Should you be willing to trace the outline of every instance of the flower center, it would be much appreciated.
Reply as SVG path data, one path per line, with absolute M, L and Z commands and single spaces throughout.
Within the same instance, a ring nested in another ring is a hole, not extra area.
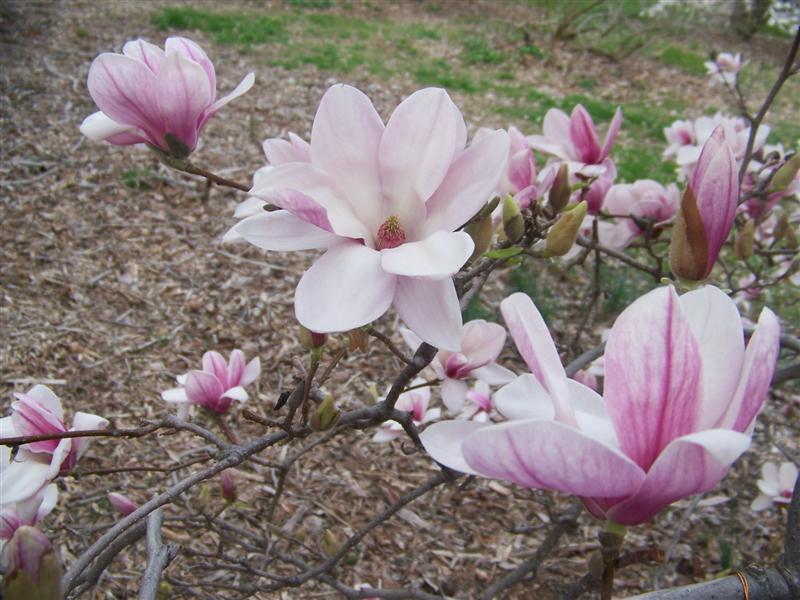
M 406 242 L 406 236 L 397 216 L 392 215 L 388 217 L 386 221 L 379 227 L 376 240 L 376 249 L 379 250 L 395 248 Z

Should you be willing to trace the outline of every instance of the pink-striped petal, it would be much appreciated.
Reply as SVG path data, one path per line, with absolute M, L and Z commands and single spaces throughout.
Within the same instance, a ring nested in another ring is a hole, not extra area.
M 620 128 L 622 120 L 622 113 L 621 108 L 617 107 L 615 114 L 610 124 L 604 140 L 603 146 L 600 153 L 600 161 L 605 160 L 609 155 Z
M 193 41 L 189 39 L 181 37 L 169 37 L 165 43 L 165 50 L 166 54 L 174 52 L 180 53 L 186 58 L 200 65 L 205 72 L 208 80 L 211 101 L 213 101 L 216 95 L 216 76 L 213 64 L 200 46 Z
M 261 372 L 260 357 L 255 357 L 246 364 L 241 380 L 240 385 L 246 386 L 257 380 Z
M 223 356 L 218 351 L 206 351 L 202 357 L 202 370 L 215 376 L 223 387 L 223 388 L 227 385 L 228 371 L 227 364 Z
M 467 464 L 482 476 L 511 481 L 525 487 L 548 489 L 566 492 L 581 496 L 618 497 L 634 493 L 638 490 L 645 476 L 641 468 L 622 453 L 582 433 L 570 426 L 557 421 L 527 420 L 509 422 L 481 429 L 471 434 L 462 444 L 462 451 Z
M 186 385 L 186 392 L 190 402 L 196 404 L 211 408 L 225 391 L 223 386 L 219 379 L 213 375 L 204 371 L 192 370 L 187 374 Z
M 623 451 L 644 469 L 648 469 L 659 454 L 672 440 L 695 430 L 702 409 L 701 360 L 698 344 L 680 307 L 680 302 L 672 286 L 658 288 L 641 297 L 623 311 L 611 329 L 605 352 L 605 400 Z
M 742 432 L 750 432 L 754 420 L 764 404 L 777 361 L 780 343 L 780 326 L 777 317 L 767 308 L 763 308 L 756 329 L 746 348 L 738 385 L 726 412 L 721 418 L 719 426 Z
M 240 349 L 236 349 L 231 352 L 227 367 L 227 379 L 225 383 L 225 388 L 241 385 L 241 383 L 245 368 L 245 358 L 243 353 Z
M 244 94 L 251 89 L 255 81 L 255 76 L 252 72 L 247 74 L 231 92 L 215 101 L 206 111 L 202 118 L 200 125 L 202 126 L 207 121 L 222 108 L 233 100 Z
M 480 319 L 471 321 L 465 324 L 462 331 L 461 352 L 468 358 L 468 364 L 471 369 L 482 367 L 495 360 L 502 350 L 506 339 L 506 331 L 501 325 Z
M 453 470 L 472 475 L 479 475 L 467 463 L 462 452 L 462 443 L 473 433 L 492 424 L 491 423 L 462 420 L 451 420 L 433 424 L 420 434 L 421 441 L 426 451 L 434 460 Z
M 278 138 L 271 138 L 264 141 L 262 145 L 266 157 L 269 164 L 273 166 L 289 162 L 311 162 L 311 149 L 310 144 L 292 132 L 288 132 L 289 141 Z
M 163 142 L 162 118 L 157 96 L 158 80 L 155 74 L 143 63 L 136 59 L 117 54 L 103 53 L 95 59 L 90 68 L 88 78 L 88 88 L 91 96 L 99 108 L 111 119 L 119 123 L 137 127 L 145 131 L 153 143 Z
M 440 387 L 440 391 L 443 403 L 451 414 L 457 414 L 462 410 L 468 393 L 468 386 L 464 381 L 451 378 L 445 378 Z
M 609 519 L 625 525 L 634 525 L 647 521 L 676 500 L 711 490 L 724 476 L 730 466 L 750 445 L 750 436 L 733 431 L 720 429 L 712 429 L 680 437 L 672 441 L 658 457 L 648 472 L 640 490 L 634 495 L 610 508 L 606 514 Z
M 139 61 L 146 65 L 148 69 L 155 73 L 159 70 L 161 64 L 165 58 L 165 52 L 160 47 L 141 39 L 125 42 L 123 49 L 123 54 Z
M 182 142 L 189 150 L 193 150 L 197 143 L 199 129 L 198 125 L 204 112 L 213 101 L 206 72 L 202 66 L 177 52 L 168 53 L 157 74 L 157 85 L 156 96 L 165 134 L 170 134 Z
M 594 122 L 589 114 L 583 106 L 578 103 L 573 110 L 571 115 L 569 131 L 572 144 L 580 161 L 589 164 L 595 164 L 602 161 L 601 154 L 601 149 Z
M 556 416 L 552 400 L 550 396 L 534 375 L 530 374 L 525 374 L 518 377 L 508 384 L 496 391 L 494 395 L 494 402 L 497 409 L 507 420 L 541 419 L 551 421 Z

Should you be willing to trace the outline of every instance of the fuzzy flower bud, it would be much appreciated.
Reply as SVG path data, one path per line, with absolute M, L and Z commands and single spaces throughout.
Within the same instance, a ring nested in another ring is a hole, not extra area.
M 112 506 L 123 516 L 127 516 L 133 512 L 138 508 L 138 505 L 125 495 L 114 492 L 109 492 L 107 497 Z
M 475 245 L 475 248 L 469 260 L 473 261 L 480 257 L 487 251 L 491 244 L 494 231 L 491 214 L 487 214 L 479 220 L 470 223 L 463 229 L 472 239 Z
M 503 226 L 503 230 L 509 242 L 514 243 L 518 242 L 523 237 L 525 226 L 518 203 L 508 194 L 503 200 L 502 220 Z
M 314 332 L 301 325 L 300 328 L 300 340 L 302 345 L 309 350 L 315 350 L 320 348 L 325 345 L 327 338 L 327 334 Z
M 748 220 L 735 238 L 734 247 L 736 255 L 740 260 L 745 260 L 751 257 L 754 251 L 755 231 L 755 222 L 752 220 Z
M 341 412 L 336 404 L 333 395 L 326 395 L 323 401 L 312 415 L 310 421 L 310 426 L 312 430 L 319 431 L 324 431 L 333 427 L 339 419 Z
M 557 212 L 563 209 L 568 203 L 572 192 L 569 180 L 568 165 L 564 162 L 558 169 L 549 194 L 549 205 Z
M 773 177 L 772 182 L 773 187 L 778 191 L 786 189 L 796 177 L 800 169 L 800 153 L 794 155 L 781 166 Z
M 229 470 L 223 470 L 219 475 L 223 498 L 229 503 L 235 502 L 238 496 L 236 486 L 233 478 Z
M 572 247 L 579 233 L 581 225 L 586 214 L 588 206 L 586 201 L 582 201 L 570 210 L 562 214 L 549 231 L 546 240 L 546 252 L 548 256 L 561 256 L 567 253 Z

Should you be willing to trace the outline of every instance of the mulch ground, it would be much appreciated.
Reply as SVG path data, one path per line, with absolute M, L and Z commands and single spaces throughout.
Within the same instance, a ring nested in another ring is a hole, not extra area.
M 148 151 L 90 143 L 78 133 L 81 120 L 96 109 L 84 86 L 90 62 L 99 52 L 119 49 L 126 40 L 139 36 L 158 42 L 164 37 L 148 20 L 160 3 L 118 2 L 7 2 L 0 8 L 2 149 L 0 173 L 1 247 L 0 376 L 6 412 L 12 391 L 23 391 L 36 381 L 49 384 L 63 399 L 68 413 L 80 410 L 103 414 L 119 426 L 132 426 L 166 411 L 159 392 L 174 386 L 174 376 L 198 365 L 204 350 L 242 348 L 248 358 L 259 355 L 265 368 L 249 408 L 267 416 L 280 392 L 295 385 L 305 355 L 297 341 L 292 302 L 294 285 L 313 257 L 310 253 L 263 254 L 246 245 L 222 246 L 219 239 L 233 222 L 232 211 L 244 194 L 204 183 L 164 168 Z M 390 587 L 409 586 L 467 599 L 533 554 L 552 520 L 573 501 L 568 497 L 487 481 L 443 487 L 413 504 L 367 538 L 335 573 L 344 583 Z M 797 444 L 797 397 L 777 391 L 759 422 L 753 447 L 716 490 L 687 516 L 688 501 L 679 502 L 652 523 L 629 531 L 629 549 L 672 549 L 660 585 L 683 584 L 711 577 L 727 566 L 772 561 L 780 557 L 785 515 L 776 509 L 755 515 L 748 510 L 762 461 L 782 459 L 772 447 L 772 439 Z M 320 561 L 320 541 L 326 528 L 343 540 L 382 507 L 437 472 L 425 455 L 404 452 L 400 443 L 373 445 L 369 432 L 354 431 L 314 450 L 296 462 L 274 521 L 305 545 L 297 551 L 308 561 Z M 291 72 L 264 67 L 255 50 L 247 55 L 194 34 L 216 64 L 220 91 L 230 90 L 250 69 L 256 69 L 257 86 L 210 122 L 193 160 L 206 168 L 246 184 L 264 161 L 259 142 L 292 131 L 307 137 L 318 100 L 334 79 L 310 66 Z M 60 504 L 45 524 L 67 564 L 117 518 L 104 496 L 117 490 L 142 503 L 180 475 L 129 473 L 60 479 Z M 169 466 L 208 449 L 184 434 L 135 440 L 94 440 L 80 467 Z M 537 581 L 516 588 L 507 598 L 549 598 L 579 579 L 596 544 L 597 522 L 585 514 L 542 568 Z M 587 63 L 600 81 L 624 91 L 645 79 L 660 95 L 691 91 L 690 99 L 700 107 L 710 92 L 704 83 L 686 87 L 686 76 L 654 69 L 635 58 L 624 67 L 559 47 L 554 69 Z M 378 384 L 380 393 L 402 363 L 373 343 L 369 351 L 348 357 L 326 387 L 348 409 L 371 402 L 370 384 Z M 239 526 L 260 527 L 257 516 L 274 493 L 275 473 L 270 467 L 250 464 L 237 472 L 239 500 L 220 517 Z M 119 556 L 90 597 L 121 598 L 133 596 L 145 562 L 141 544 Z M 385 83 L 357 73 L 352 82 L 366 91 L 384 116 L 415 87 L 412 81 Z M 236 582 L 247 576 L 209 572 L 201 560 L 183 553 L 167 570 L 174 580 Z M 187 510 L 212 514 L 223 505 L 217 480 L 193 490 L 168 516 Z M 655 566 L 648 562 L 624 568 L 616 578 L 619 595 L 651 589 Z M 197 552 L 215 552 L 219 538 L 167 522 L 165 537 Z M 453 94 L 471 127 L 507 125 L 485 115 L 486 98 Z M 414 3 L 378 5 L 377 9 L 399 18 L 446 19 L 447 12 L 430 15 Z M 281 592 L 280 598 L 338 597 L 329 587 L 311 582 L 301 589 Z M 225 589 L 186 590 L 174 584 L 164 597 L 230 597 Z M 264 428 L 238 417 L 235 426 L 242 439 L 260 434 Z M 261 458 L 279 462 L 288 450 L 277 446 Z M 509 346 L 502 356 L 507 365 L 520 368 Z M 491 300 L 502 298 L 501 284 L 486 291 Z M 395 324 L 391 315 L 380 325 L 389 333 Z M 343 340 L 334 336 L 327 357 Z M 268 11 L 262 2 L 247 8 Z M 447 10 L 468 10 L 453 2 Z

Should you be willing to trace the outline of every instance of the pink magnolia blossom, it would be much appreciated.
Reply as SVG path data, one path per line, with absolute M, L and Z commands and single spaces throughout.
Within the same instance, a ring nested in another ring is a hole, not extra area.
M 773 503 L 784 504 L 790 504 L 799 472 L 797 467 L 792 462 L 783 462 L 779 468 L 775 463 L 767 462 L 762 466 L 762 477 L 757 483 L 760 494 L 751 504 L 751 511 L 761 511 L 771 507 Z
M 676 184 L 669 184 L 666 188 L 656 181 L 646 179 L 637 181 L 632 184 L 617 184 L 612 187 L 605 196 L 604 210 L 617 217 L 630 217 L 620 219 L 613 227 L 605 231 L 604 244 L 616 249 L 625 248 L 638 236 L 645 232 L 636 221 L 648 220 L 656 225 L 670 220 L 678 210 L 680 203 L 680 194 Z
M 140 507 L 128 497 L 123 494 L 115 492 L 109 492 L 107 495 L 108 500 L 114 508 L 120 515 L 125 516 L 129 515 Z
M 613 185 L 617 175 L 617 170 L 615 164 L 611 159 L 606 159 L 607 170 L 590 183 L 589 187 L 581 198 L 587 202 L 587 210 L 589 214 L 595 215 L 599 213 L 604 205 L 608 194 Z
M 726 129 L 725 138 L 737 161 L 737 166 L 744 159 L 747 143 L 750 133 L 750 128 L 746 120 L 740 117 L 733 117 L 720 113 L 710 116 L 702 116 L 693 121 L 694 135 L 692 143 L 683 145 L 675 150 L 676 161 L 680 169 L 679 173 L 684 178 L 690 177 L 704 146 L 716 129 L 721 125 Z M 758 130 L 754 142 L 753 151 L 758 152 L 764 145 L 770 131 L 769 127 L 762 124 Z M 750 168 L 755 167 L 751 163 Z
M 430 395 L 430 387 L 426 386 L 405 392 L 399 395 L 395 406 L 397 410 L 411 413 L 414 424 L 419 426 L 440 418 L 442 409 L 436 408 L 429 409 Z M 372 438 L 372 442 L 385 442 L 403 436 L 403 427 L 394 420 L 386 420 L 378 429 Z M 411 387 L 427 383 L 423 379 L 417 378 L 412 382 Z M 380 397 L 381 401 L 386 397 Z
M 465 264 L 475 247 L 468 234 L 457 230 L 485 205 L 506 167 L 509 144 L 507 132 L 495 131 L 465 149 L 467 133 L 462 115 L 444 90 L 431 88 L 418 91 L 400 103 L 385 126 L 367 96 L 351 86 L 335 85 L 325 93 L 317 112 L 311 133 L 310 162 L 296 161 L 279 164 L 260 181 L 251 194 L 283 209 L 247 218 L 236 226 L 236 231 L 252 244 L 267 250 L 326 249 L 302 277 L 295 292 L 295 313 L 301 324 L 313 331 L 324 333 L 350 330 L 374 321 L 392 305 L 409 328 L 427 342 L 444 349 L 458 350 L 462 320 L 452 276 Z
M 218 414 L 222 414 L 228 411 L 233 401 L 246 402 L 248 397 L 245 387 L 258 379 L 260 372 L 260 359 L 256 357 L 246 364 L 243 352 L 237 349 L 232 351 L 227 364 L 221 354 L 215 351 L 207 351 L 202 358 L 202 370 L 192 370 L 185 374 L 178 376 L 177 380 L 181 387 L 164 391 L 161 396 L 164 401 L 175 403 L 199 405 Z
M 495 425 L 465 421 L 447 421 L 432 425 L 422 435 L 423 445 L 435 460 L 458 471 L 511 481 L 526 487 L 551 489 L 579 495 L 595 516 L 631 526 L 648 520 L 677 499 L 711 490 L 749 445 L 755 419 L 765 400 L 779 350 L 779 325 L 774 313 L 764 308 L 756 330 L 745 350 L 741 320 L 733 302 L 717 288 L 706 286 L 678 297 L 673 287 L 661 287 L 636 300 L 616 319 L 606 347 L 604 397 L 566 376 L 545 323 L 528 296 L 516 293 L 502 302 L 501 310 L 519 351 L 532 371 L 495 393 L 496 407 L 509 421 Z
M 663 130 L 666 138 L 669 144 L 663 155 L 666 158 L 677 154 L 681 147 L 694 145 L 695 139 L 695 132 L 694 123 L 689 120 L 676 120 L 668 127 Z
M 50 599 L 60 597 L 59 592 L 61 577 L 61 569 L 51 543 L 47 536 L 36 528 L 28 525 L 23 525 L 16 529 L 5 550 L 7 564 L 3 580 L 3 590 L 11 598 Z
M 116 145 L 146 143 L 179 158 L 187 157 L 196 147 L 199 135 L 208 120 L 227 103 L 248 91 L 255 81 L 253 73 L 248 74 L 230 94 L 216 100 L 216 78 L 214 66 L 200 47 L 188 38 L 167 38 L 164 50 L 141 39 L 127 42 L 123 48 L 123 54 L 103 53 L 94 60 L 89 70 L 88 85 L 90 94 L 100 110 L 86 118 L 81 126 L 81 132 L 94 141 L 107 141 Z
M 505 329 L 498 324 L 479 319 L 465 323 L 461 331 L 460 342 L 461 352 L 439 350 L 430 365 L 437 378 L 441 380 L 440 390 L 444 404 L 451 413 L 457 413 L 462 410 L 468 389 L 465 380 L 472 377 L 482 380 L 491 385 L 502 385 L 514 379 L 514 373 L 494 362 L 504 347 L 506 336 Z M 400 332 L 407 344 L 415 351 L 422 341 L 414 332 L 403 328 Z
M 71 470 L 85 451 L 90 438 L 78 437 L 39 441 L 21 446 L 14 458 L 9 447 L 0 445 L 0 486 L 3 504 L 19 502 L 30 498 L 39 492 L 46 483 L 61 473 L 65 473 Z M 73 416 L 72 427 L 68 429 L 65 423 L 61 401 L 49 388 L 43 385 L 36 385 L 26 393 L 15 393 L 16 401 L 12 403 L 12 416 L 0 419 L 0 438 L 57 434 L 66 432 L 104 429 L 109 423 L 104 417 L 77 411 Z
M 34 495 L 22 501 L 0 505 L 0 569 L 5 570 L 8 566 L 7 557 L 5 552 L 7 543 L 13 536 L 17 529 L 23 526 L 35 526 L 52 511 L 57 502 L 58 494 L 58 488 L 56 484 L 49 484 L 42 488 Z
M 478 380 L 466 393 L 466 401 L 463 409 L 457 418 L 482 422 L 490 421 L 494 409 L 494 405 L 492 401 L 492 394 L 489 385 L 485 381 Z
M 587 176 L 596 176 L 605 171 L 604 164 L 607 159 L 620 127 L 622 119 L 622 112 L 618 107 L 601 146 L 596 127 L 590 115 L 582 105 L 578 104 L 573 110 L 571 116 L 558 109 L 549 109 L 545 116 L 543 126 L 543 135 L 529 136 L 530 145 L 535 149 L 571 163 L 570 172 L 580 172 Z
M 722 246 L 729 234 L 735 218 L 739 194 L 738 169 L 733 152 L 727 142 L 725 125 L 719 125 L 705 144 L 681 202 L 681 211 L 673 234 L 670 263 L 675 274 L 686 279 L 699 280 L 706 278 L 710 273 Z
M 713 61 L 707 61 L 704 63 L 709 75 L 712 75 L 712 82 L 718 81 L 731 85 L 735 83 L 739 72 L 745 63 L 743 63 L 741 53 L 734 54 L 722 52 L 718 54 Z

